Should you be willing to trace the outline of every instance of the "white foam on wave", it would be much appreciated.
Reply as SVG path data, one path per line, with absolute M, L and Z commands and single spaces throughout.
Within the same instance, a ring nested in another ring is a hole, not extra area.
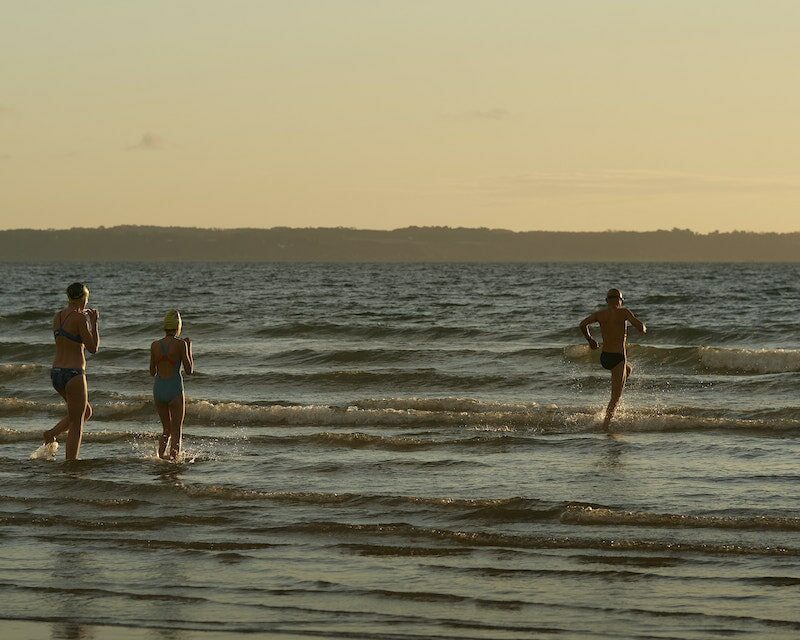
M 42 405 L 36 403 L 31 401 L 15 397 L 6 397 L 4 398 L 0 398 L 0 413 L 17 413 L 30 411 L 30 410 L 42 408 Z
M 723 373 L 740 373 L 759 374 L 782 373 L 800 371 L 800 349 L 750 349 L 704 346 L 662 346 L 633 344 L 628 346 L 628 351 L 633 360 L 640 358 L 659 364 L 694 366 L 700 370 L 716 371 Z M 600 350 L 593 351 L 586 345 L 571 345 L 563 349 L 564 359 L 571 361 L 599 361 Z
M 259 424 L 313 426 L 401 425 L 431 423 L 455 425 L 509 424 L 522 425 L 536 423 L 558 410 L 556 405 L 541 406 L 534 403 L 528 405 L 495 403 L 459 398 L 427 399 L 405 398 L 385 398 L 361 401 L 346 407 L 339 407 L 322 405 L 266 406 L 196 401 L 189 404 L 187 414 L 192 417 L 208 421 L 223 421 L 244 424 Z
M 0 364 L 0 380 L 11 380 L 22 377 L 35 375 L 45 367 L 37 364 L 26 364 L 12 363 L 10 364 Z
M 43 444 L 30 454 L 29 459 L 34 460 L 50 460 L 54 459 L 58 450 L 59 446 L 57 442 L 53 442 L 49 443 Z
M 590 359 L 593 354 L 593 350 L 587 345 L 571 345 L 563 348 L 564 357 L 568 360 L 583 360 Z
M 800 371 L 800 350 L 788 349 L 743 349 L 708 347 L 698 347 L 698 353 L 702 364 L 713 369 L 737 372 L 760 373 L 779 373 Z
M 323 405 L 271 405 L 191 400 L 187 402 L 187 424 L 194 426 L 252 427 L 293 426 L 319 428 L 426 427 L 430 428 L 455 427 L 483 431 L 525 431 L 541 433 L 574 433 L 598 431 L 601 427 L 604 405 L 561 407 L 554 404 L 510 403 L 454 397 L 435 398 L 390 397 L 359 400 L 347 406 Z M 710 415 L 706 408 L 681 407 L 671 411 L 659 407 L 627 408 L 623 404 L 615 417 L 614 429 L 622 432 L 689 431 L 711 429 L 737 429 L 784 432 L 800 429 L 800 421 L 794 408 L 772 411 L 769 416 L 753 415 Z M 96 422 L 132 421 L 153 424 L 156 418 L 151 403 L 136 400 L 94 405 L 95 418 L 85 429 L 83 438 L 97 442 L 111 442 L 132 437 L 148 440 L 157 437 L 152 433 L 144 433 L 95 430 Z M 37 441 L 41 432 L 21 432 L 0 428 L 0 442 Z M 11 398 L 5 402 L 24 407 L 26 412 L 48 411 L 49 405 Z
M 515 413 L 528 413 L 541 410 L 540 406 L 537 402 L 523 403 L 508 403 L 492 401 L 485 401 L 471 398 L 461 397 L 426 398 L 411 397 L 407 398 L 381 398 L 358 400 L 352 405 L 360 409 L 382 409 L 411 410 L 435 412 L 457 412 L 480 413 L 494 412 Z M 556 405 L 546 405 L 546 408 L 554 408 Z

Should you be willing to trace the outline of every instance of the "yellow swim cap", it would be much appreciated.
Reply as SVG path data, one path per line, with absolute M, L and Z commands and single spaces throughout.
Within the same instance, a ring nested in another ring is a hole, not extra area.
M 177 309 L 169 309 L 164 316 L 163 325 L 165 331 L 175 331 L 176 335 L 180 334 L 182 326 L 182 320 L 180 314 Z

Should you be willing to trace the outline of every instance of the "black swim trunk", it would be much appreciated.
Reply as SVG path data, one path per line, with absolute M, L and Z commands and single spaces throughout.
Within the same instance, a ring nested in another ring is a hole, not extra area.
M 603 367 L 608 370 L 612 370 L 621 363 L 625 361 L 625 356 L 623 353 L 607 352 L 601 352 L 600 357 L 600 362 Z
M 83 369 L 69 368 L 63 368 L 53 367 L 51 370 L 51 379 L 54 389 L 58 392 L 64 391 L 67 384 L 74 376 L 85 375 L 85 371 Z

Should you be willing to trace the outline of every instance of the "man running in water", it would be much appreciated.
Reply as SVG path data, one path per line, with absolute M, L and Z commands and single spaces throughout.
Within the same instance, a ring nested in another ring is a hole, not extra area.
M 607 308 L 596 312 L 581 321 L 580 328 L 591 349 L 596 350 L 599 345 L 591 335 L 589 325 L 599 322 L 602 336 L 602 350 L 599 363 L 606 369 L 611 371 L 612 381 L 611 396 L 603 424 L 604 430 L 608 428 L 632 368 L 627 359 L 626 347 L 627 331 L 627 323 L 631 324 L 641 333 L 646 333 L 646 326 L 628 309 L 622 306 L 624 301 L 622 294 L 619 289 L 613 288 L 608 291 L 606 298 Z

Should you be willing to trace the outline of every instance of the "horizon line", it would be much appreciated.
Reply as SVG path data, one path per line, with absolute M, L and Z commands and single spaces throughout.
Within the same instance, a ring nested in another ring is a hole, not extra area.
M 221 232 L 252 231 L 355 231 L 391 233 L 399 231 L 418 230 L 481 231 L 521 234 L 532 233 L 578 234 L 635 233 L 641 234 L 681 232 L 701 236 L 736 234 L 775 235 L 794 235 L 800 233 L 800 229 L 792 231 L 761 231 L 740 229 L 728 230 L 699 231 L 688 228 L 664 228 L 640 230 L 628 229 L 584 230 L 563 230 L 541 229 L 516 230 L 499 227 L 480 227 L 437 225 L 412 225 L 387 229 L 346 226 L 293 227 L 281 225 L 269 227 L 207 227 L 172 225 L 155 225 L 120 224 L 112 225 L 35 228 L 27 227 L 0 228 L 0 233 L 9 232 L 38 232 L 119 230 L 125 229 L 190 230 Z

